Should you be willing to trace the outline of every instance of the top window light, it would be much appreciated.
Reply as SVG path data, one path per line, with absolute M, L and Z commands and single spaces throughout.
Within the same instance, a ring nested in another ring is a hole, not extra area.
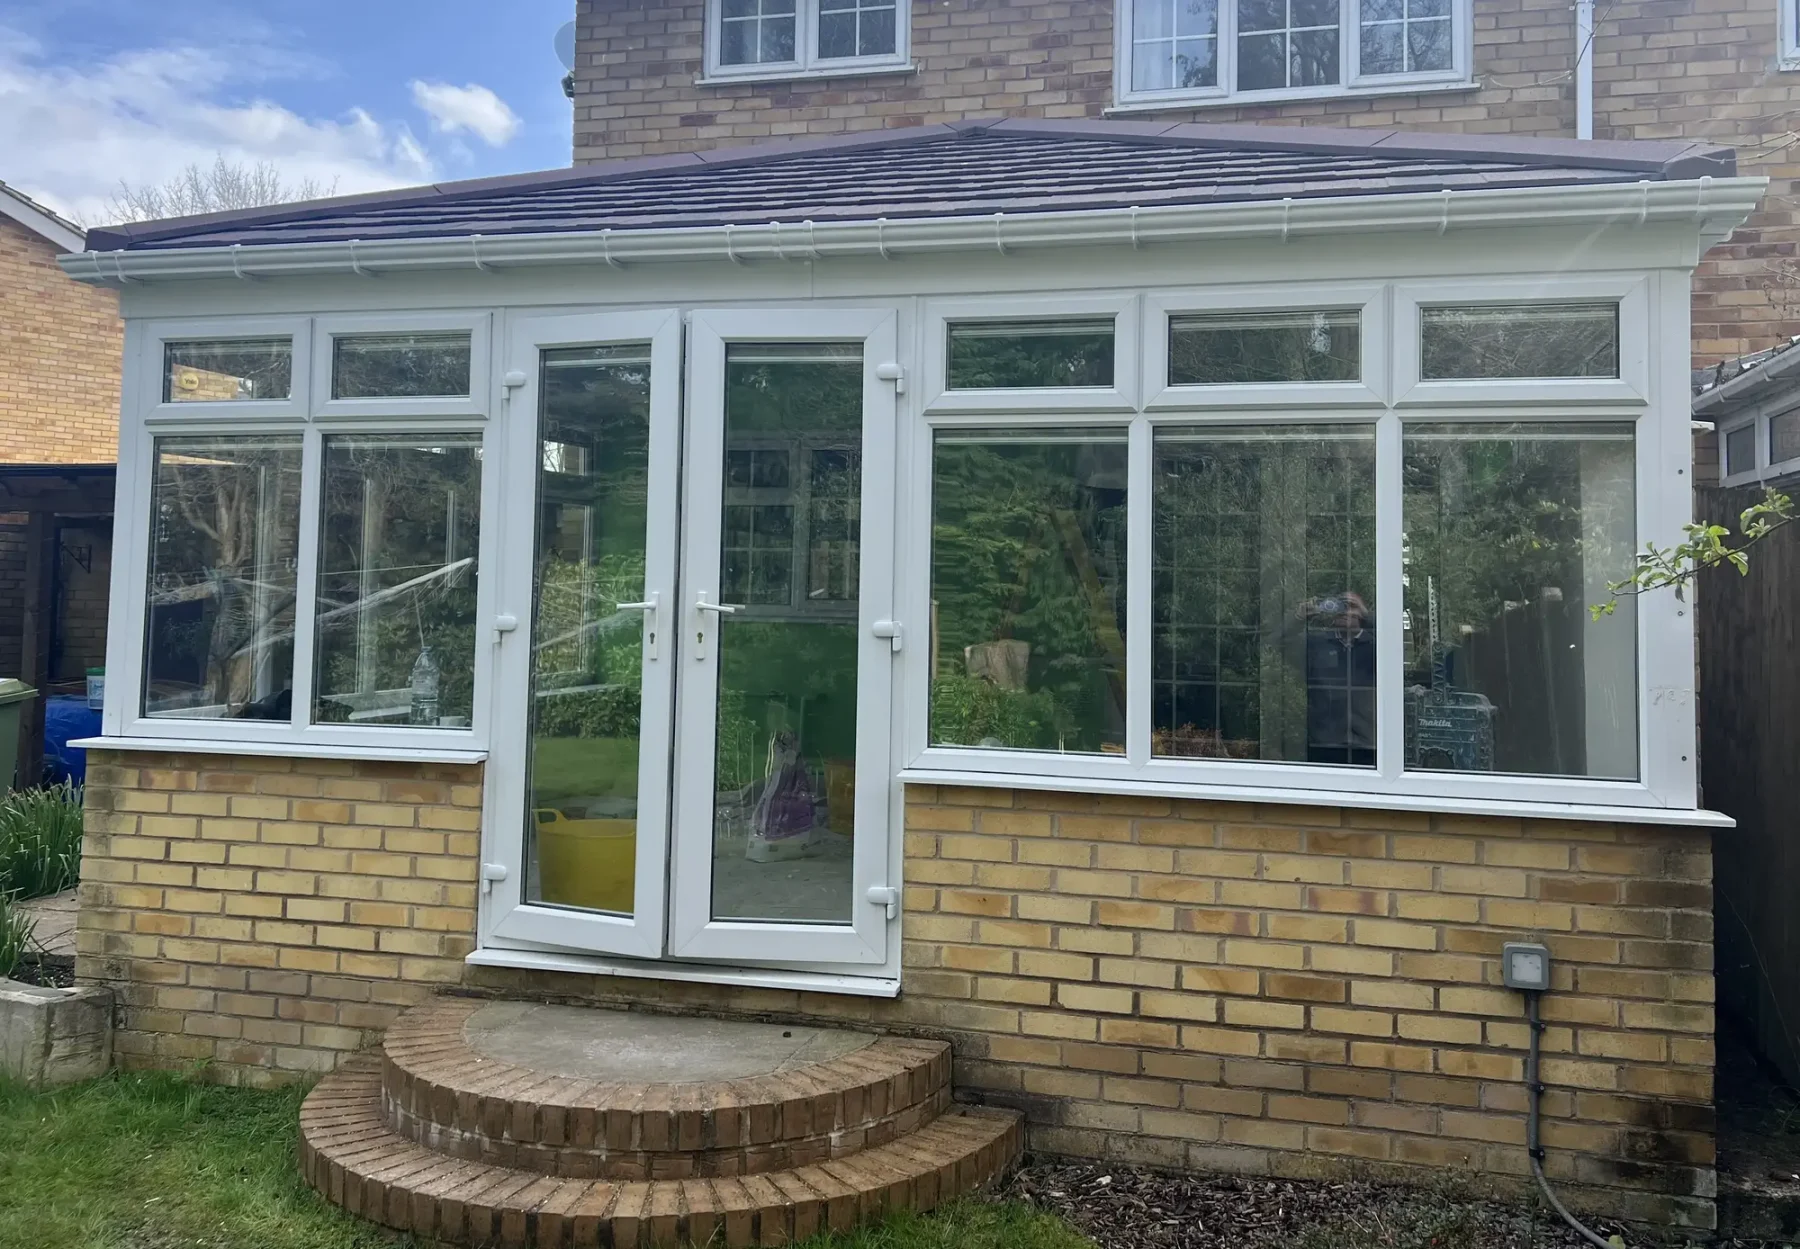
M 331 393 L 333 400 L 379 398 L 437 397 L 465 397 L 471 395 L 472 335 L 467 331 L 345 335 L 333 339 Z
M 1427 381 L 1493 379 L 1618 379 L 1621 375 L 1619 303 L 1605 302 L 1439 306 L 1421 308 L 1421 378 Z
M 292 336 L 165 341 L 162 403 L 250 402 L 287 400 L 292 396 L 293 342 Z
M 1115 320 L 1110 317 L 1052 320 L 951 321 L 947 325 L 946 383 L 949 390 L 1111 388 L 1115 381 Z

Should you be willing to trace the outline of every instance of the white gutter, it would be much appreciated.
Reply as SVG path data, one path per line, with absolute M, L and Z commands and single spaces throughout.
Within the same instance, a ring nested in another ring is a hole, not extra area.
M 482 271 L 548 266 L 724 260 L 729 261 L 893 258 L 926 254 L 1113 245 L 1134 246 L 1212 240 L 1300 237 L 1521 226 L 1602 228 L 1668 222 L 1695 226 L 1704 250 L 1728 236 L 1754 209 L 1769 181 L 1764 177 L 1703 178 L 1691 180 L 1381 195 L 942 218 L 595 231 L 71 253 L 58 259 L 65 272 L 84 283 L 108 284 L 234 277 L 244 280 L 335 273 L 367 275 L 475 268 Z
M 1594 68 L 1595 0 L 1575 0 L 1576 32 L 1575 86 L 1576 90 L 1576 138 L 1582 140 L 1591 140 L 1594 136 Z

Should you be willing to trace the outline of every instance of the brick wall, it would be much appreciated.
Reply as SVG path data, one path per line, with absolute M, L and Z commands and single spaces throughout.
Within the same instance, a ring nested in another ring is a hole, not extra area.
M 113 984 L 120 1006 L 115 1051 L 123 1067 L 171 1067 L 204 1060 L 216 1077 L 233 1082 L 265 1083 L 332 1068 L 339 1057 L 372 1043 L 399 1010 L 460 979 L 463 957 L 473 948 L 480 783 L 479 767 L 184 755 L 90 754 L 76 969 L 82 982 Z
M 60 248 L 7 218 L 0 218 L 0 334 L 0 463 L 108 463 L 116 460 L 123 334 L 115 291 L 81 285 L 64 275 L 53 261 Z
M 697 86 L 702 66 L 703 0 L 580 0 L 574 151 L 576 163 L 802 135 L 834 134 L 1001 115 L 1072 118 L 1101 116 L 1113 97 L 1113 5 L 1110 0 L 1046 0 L 1034 4 L 995 0 L 914 0 L 912 11 L 915 75 Z M 1758 350 L 1800 330 L 1800 270 L 1795 190 L 1800 168 L 1787 141 L 1800 99 L 1800 74 L 1778 71 L 1777 0 L 1643 0 L 1629 5 L 1604 6 L 1595 42 L 1596 136 L 1603 138 L 1695 138 L 1736 146 L 1743 171 L 1775 178 L 1763 211 L 1703 263 L 1696 287 L 1694 351 L 1697 364 Z M 1148 119 L 1346 125 L 1573 137 L 1574 6 L 1567 0 L 1476 0 L 1475 90 L 1131 114 Z
M 78 971 L 121 989 L 121 1060 L 135 1067 L 211 1059 L 220 1078 L 261 1082 L 324 1068 L 371 1038 L 398 1008 L 439 987 L 737 1014 L 861 1023 L 952 1038 L 964 1092 L 1025 1109 L 1035 1150 L 1179 1166 L 1298 1175 L 1448 1169 L 1505 1189 L 1525 1176 L 1522 1000 L 1497 986 L 1499 944 L 1525 935 L 1547 939 L 1556 960 L 1556 991 L 1545 1000 L 1548 1168 L 1586 1207 L 1645 1220 L 1709 1226 L 1712 1215 L 1712 932 L 1709 843 L 1703 834 L 1616 826 L 931 788 L 908 792 L 903 997 L 892 1000 L 463 967 L 472 940 L 478 788 L 473 769 L 111 754 L 93 760 Z

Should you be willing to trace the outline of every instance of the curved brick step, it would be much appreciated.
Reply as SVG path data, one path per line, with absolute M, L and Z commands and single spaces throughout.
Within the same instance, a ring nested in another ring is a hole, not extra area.
M 467 1160 L 567 1177 L 648 1180 L 761 1174 L 843 1157 L 892 1141 L 927 1124 L 950 1105 L 950 1049 L 942 1042 L 834 1034 L 861 1047 L 834 1058 L 745 1079 L 677 1083 L 613 1082 L 553 1074 L 492 1056 L 470 1045 L 467 1028 L 480 1011 L 561 1009 L 443 997 L 406 1012 L 389 1028 L 383 1043 L 382 1095 L 388 1124 L 396 1133 L 434 1151 Z M 568 1008 L 591 1022 L 644 1017 Z
M 330 1201 L 364 1218 L 443 1243 L 566 1249 L 658 1249 L 684 1244 L 722 1246 L 779 1245 L 900 1207 L 924 1210 L 990 1182 L 1017 1161 L 1023 1143 L 1019 1117 L 1015 1111 L 955 1107 L 919 1130 L 848 1158 L 758 1175 L 642 1182 L 558 1177 L 446 1156 L 399 1135 L 386 1122 L 382 1106 L 382 1062 L 366 1054 L 348 1062 L 309 1094 L 300 1117 L 300 1162 L 307 1181 Z

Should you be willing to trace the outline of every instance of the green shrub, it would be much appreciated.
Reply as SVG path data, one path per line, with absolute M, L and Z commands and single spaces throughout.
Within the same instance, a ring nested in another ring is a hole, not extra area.
M 0 891 L 27 899 L 56 893 L 71 887 L 78 881 L 83 827 L 81 791 L 71 784 L 19 791 L 0 797 Z
M 0 981 L 9 978 L 17 968 L 30 944 L 34 925 L 10 894 L 0 892 Z
M 931 703 L 931 733 L 934 744 L 977 745 L 990 740 L 1012 748 L 1057 749 L 1064 716 L 1055 698 L 1049 691 L 1030 692 L 1006 689 L 980 678 L 965 676 L 945 676 L 933 683 Z

